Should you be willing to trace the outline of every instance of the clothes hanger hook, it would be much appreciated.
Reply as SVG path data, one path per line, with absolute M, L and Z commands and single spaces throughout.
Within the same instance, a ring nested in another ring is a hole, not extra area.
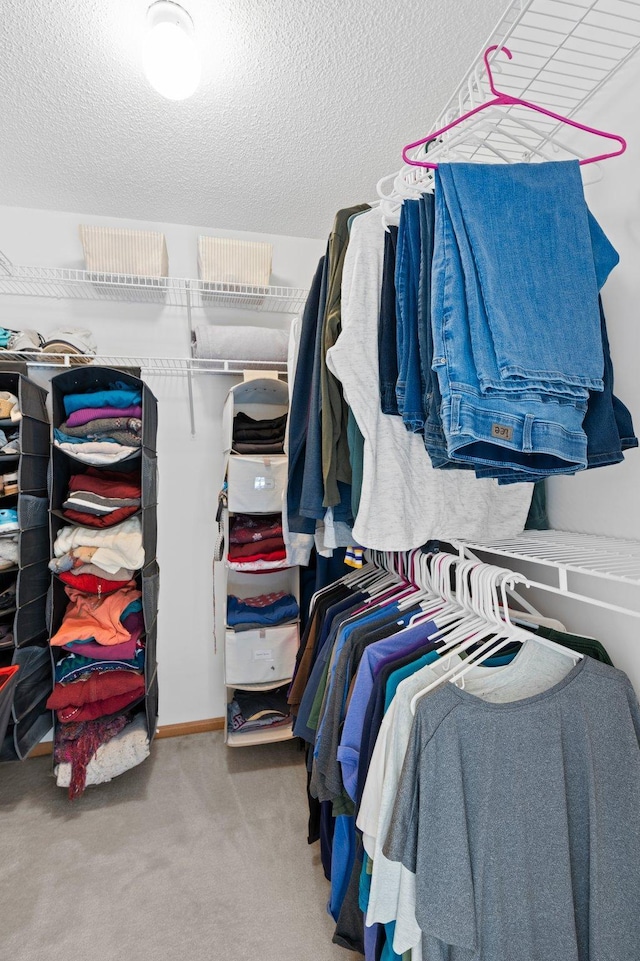
M 500 97 L 501 92 L 495 87 L 491 67 L 489 63 L 489 55 L 498 49 L 504 53 L 510 61 L 513 56 L 510 50 L 505 46 L 494 45 L 487 48 L 484 53 L 483 58 L 484 62 L 490 89 L 493 94 Z

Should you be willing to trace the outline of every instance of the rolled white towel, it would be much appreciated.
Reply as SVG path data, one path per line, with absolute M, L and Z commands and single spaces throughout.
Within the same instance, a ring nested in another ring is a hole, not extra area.
M 249 326 L 200 325 L 196 329 L 195 357 L 209 359 L 283 361 L 287 361 L 289 334 L 287 330 Z

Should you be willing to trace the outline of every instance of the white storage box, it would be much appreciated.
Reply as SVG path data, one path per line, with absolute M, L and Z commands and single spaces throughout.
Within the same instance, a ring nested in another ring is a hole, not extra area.
M 227 475 L 228 485 L 228 510 L 232 513 L 280 513 L 283 508 L 283 496 L 287 481 L 287 455 L 238 455 L 230 454 L 228 461 Z
M 270 282 L 272 259 L 272 245 L 267 243 L 243 241 L 239 240 L 206 236 L 198 236 L 198 266 L 199 276 L 202 281 L 249 285 L 254 286 L 268 286 Z
M 122 228 L 80 225 L 80 233 L 87 271 L 146 277 L 166 277 L 168 273 L 168 256 L 165 235 L 159 232 L 130 230 Z
M 298 643 L 298 624 L 280 626 L 240 632 L 227 629 L 225 637 L 225 684 L 231 686 L 274 683 L 288 680 L 293 674 Z

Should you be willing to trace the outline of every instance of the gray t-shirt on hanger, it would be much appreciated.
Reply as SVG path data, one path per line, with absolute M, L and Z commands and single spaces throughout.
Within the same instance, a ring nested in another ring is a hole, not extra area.
M 423 961 L 621 961 L 637 957 L 640 943 L 640 913 L 637 900 L 640 887 L 640 707 L 630 682 L 624 673 L 585 656 L 560 683 L 540 694 L 512 703 L 490 703 L 449 684 L 419 702 L 384 852 L 416 874 L 416 918 L 423 932 Z

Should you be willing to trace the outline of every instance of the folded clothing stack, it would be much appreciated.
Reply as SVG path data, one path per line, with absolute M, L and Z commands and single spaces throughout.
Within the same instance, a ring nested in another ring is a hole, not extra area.
M 287 703 L 287 685 L 279 688 L 262 692 L 253 692 L 235 689 L 232 701 L 228 704 L 227 715 L 228 732 L 232 733 L 237 731 L 248 732 L 284 726 L 291 723 L 290 707 Z
M 107 741 L 101 744 L 86 766 L 85 785 L 104 784 L 140 763 L 149 755 L 150 749 L 145 716 L 139 713 L 126 726 Z M 57 786 L 62 787 L 70 787 L 72 775 L 72 765 L 68 760 L 57 764 L 54 772 L 57 778 Z M 68 752 L 72 742 L 66 741 L 66 748 Z
M 243 454 L 257 453 L 264 454 L 274 454 L 283 453 L 287 418 L 286 414 L 273 418 L 257 420 L 241 411 L 234 416 L 233 427 L 233 449 L 237 452 Z
M 129 456 L 140 448 L 142 435 L 142 411 L 140 390 L 119 382 L 115 382 L 105 389 L 77 394 L 66 394 L 63 399 L 66 419 L 59 427 L 54 429 L 54 444 L 78 459 L 94 465 L 106 465 L 117 462 Z
M 286 549 L 283 538 L 282 525 L 282 516 L 278 514 L 250 515 L 237 514 L 230 519 L 228 561 L 236 569 L 255 564 L 262 566 L 286 561 Z
M 54 745 L 54 761 L 58 766 L 57 770 L 63 767 L 67 776 L 66 781 L 68 785 L 70 800 L 79 797 L 84 791 L 89 766 L 100 748 L 107 744 L 120 735 L 131 722 L 131 714 L 121 713 L 112 717 L 81 721 L 76 721 L 56 726 Z
M 84 565 L 89 564 L 99 567 L 103 577 L 118 575 L 123 567 L 130 572 L 144 567 L 145 556 L 142 541 L 142 528 L 139 516 L 133 516 L 105 530 L 77 526 L 64 526 L 59 532 L 54 542 L 54 558 L 50 563 L 50 569 L 57 573 L 77 571 Z
M 135 582 L 131 582 L 124 587 L 103 597 L 84 593 L 68 586 L 64 588 L 70 602 L 59 628 L 51 638 L 51 645 L 80 656 L 86 660 L 96 659 L 97 665 L 87 665 L 86 676 L 59 679 L 57 670 L 54 690 L 47 703 L 48 708 L 56 711 L 60 722 L 91 720 L 123 710 L 144 694 L 145 686 L 144 678 L 137 666 L 132 679 L 129 669 L 122 669 L 119 662 L 135 660 L 138 650 L 142 649 L 141 641 L 144 629 L 140 591 L 136 589 Z M 119 666 L 104 668 L 103 661 L 115 662 Z
M 2 390 L 0 393 L 0 421 L 9 421 L 8 427 L 12 423 L 18 423 L 22 418 L 22 414 L 17 396 L 8 391 Z
M 42 352 L 55 355 L 60 354 L 68 354 L 78 357 L 85 356 L 89 358 L 96 354 L 96 343 L 92 333 L 85 328 L 69 327 L 63 327 L 53 330 L 46 338 L 36 330 L 31 329 L 13 330 L 0 327 L 0 351 L 4 350 L 11 353 L 35 353 Z
M 89 468 L 86 473 L 70 475 L 68 489 L 68 494 L 63 504 L 62 514 L 75 523 L 90 527 L 101 528 L 111 527 L 137 512 L 141 505 L 141 487 L 139 476 L 124 475 L 112 471 Z
M 275 593 L 266 594 L 245 598 L 241 598 L 234 595 L 227 595 L 227 625 L 239 631 L 280 625 L 297 619 L 299 615 L 299 607 L 294 595 L 282 591 Z

